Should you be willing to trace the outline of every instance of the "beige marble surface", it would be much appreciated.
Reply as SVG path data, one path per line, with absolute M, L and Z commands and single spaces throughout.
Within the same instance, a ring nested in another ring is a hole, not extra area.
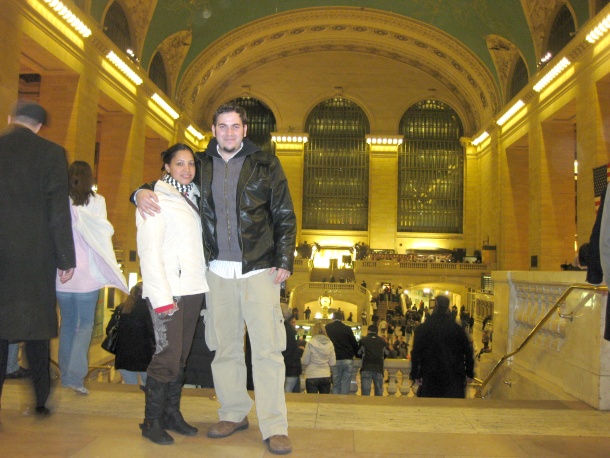
M 409 398 L 290 394 L 287 398 L 290 432 L 294 450 L 291 456 L 315 457 L 482 456 L 521 457 L 532 456 L 610 456 L 610 413 L 595 410 L 581 402 L 555 401 L 445 400 Z M 12 380 L 5 383 L 0 416 L 0 457 L 105 457 L 192 456 L 241 458 L 271 456 L 261 439 L 254 408 L 250 416 L 251 428 L 224 439 L 208 439 L 204 432 L 217 418 L 218 404 L 211 389 L 185 389 L 182 409 L 186 418 L 201 430 L 196 437 L 184 437 L 174 434 L 176 442 L 173 446 L 158 446 L 141 437 L 137 424 L 142 419 L 144 396 L 136 387 L 104 383 L 89 383 L 90 396 L 83 396 L 58 388 L 54 389 L 49 405 L 55 413 L 49 418 L 41 419 L 30 415 L 31 391 L 28 381 Z

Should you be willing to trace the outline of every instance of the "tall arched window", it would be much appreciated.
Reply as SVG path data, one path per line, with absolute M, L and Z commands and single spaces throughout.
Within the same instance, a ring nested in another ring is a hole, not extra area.
M 560 9 L 555 17 L 553 24 L 550 30 L 547 48 L 551 55 L 552 56 L 556 56 L 571 40 L 575 32 L 575 26 L 573 17 L 568 7 L 564 4 Z
M 167 74 L 165 64 L 161 53 L 157 51 L 152 59 L 149 71 L 149 76 L 153 83 L 163 92 L 168 96 L 170 96 L 167 78 Z
M 507 100 L 512 100 L 518 93 L 522 89 L 527 85 L 528 81 L 528 74 L 526 65 L 522 57 L 519 56 L 514 68 L 511 79 L 510 84 Z
M 463 216 L 464 152 L 459 140 L 463 133 L 462 123 L 455 111 L 447 104 L 434 100 L 425 100 L 414 105 L 405 112 L 400 123 L 400 133 L 406 137 L 399 153 L 398 188 L 398 232 L 450 233 L 463 233 Z
M 228 104 L 240 106 L 245 109 L 249 120 L 247 132 L 247 137 L 264 151 L 269 152 L 274 154 L 273 144 L 271 138 L 271 133 L 276 130 L 276 121 L 273 113 L 269 107 L 257 99 L 250 97 L 242 97 L 231 100 Z
M 369 122 L 364 112 L 356 103 L 340 97 L 335 97 L 321 103 L 312 110 L 306 122 L 306 130 L 309 134 L 309 142 L 305 145 L 304 166 L 303 229 L 336 230 L 354 230 L 365 231 L 368 227 L 368 194 L 369 156 L 366 146 L 366 136 L 369 132 Z
M 133 50 L 133 47 L 131 35 L 127 18 L 123 9 L 119 3 L 115 1 L 109 8 L 104 19 L 103 30 L 110 40 L 125 52 L 129 49 Z

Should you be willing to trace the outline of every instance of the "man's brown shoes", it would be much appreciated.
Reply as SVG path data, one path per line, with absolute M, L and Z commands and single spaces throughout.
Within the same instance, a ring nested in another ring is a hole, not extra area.
M 211 426 L 208 431 L 207 436 L 211 438 L 222 438 L 227 437 L 231 435 L 235 432 L 241 430 L 246 430 L 249 426 L 249 422 L 246 416 L 242 421 L 238 423 L 226 421 L 221 421 Z
M 274 454 L 281 455 L 291 453 L 292 449 L 291 441 L 287 435 L 273 435 L 266 440 L 268 447 L 269 451 Z

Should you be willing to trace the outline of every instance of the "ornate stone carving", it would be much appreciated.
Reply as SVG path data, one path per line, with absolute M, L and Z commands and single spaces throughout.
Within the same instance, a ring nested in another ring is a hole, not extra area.
M 175 88 L 177 83 L 178 74 L 187 53 L 192 42 L 192 32 L 189 30 L 184 30 L 176 33 L 170 36 L 163 41 L 159 47 L 159 50 L 164 58 L 168 79 L 171 89 Z M 169 91 L 173 94 L 173 89 Z
M 537 59 L 543 57 L 544 50 L 543 47 L 546 41 L 546 35 L 550 27 L 550 22 L 552 17 L 560 7 L 567 3 L 563 0 L 521 0 L 521 2 L 531 33 L 533 43 L 536 51 Z
M 157 4 L 157 0 L 121 0 L 126 14 L 130 20 L 130 24 L 133 28 L 132 32 L 134 36 L 136 47 L 135 51 L 137 56 L 140 57 L 142 52 L 145 37 L 146 37 L 151 20 Z
M 488 48 L 496 69 L 501 85 L 502 89 L 506 89 L 508 87 L 510 72 L 514 64 L 520 56 L 518 48 L 508 40 L 498 35 L 487 35 L 486 38 Z

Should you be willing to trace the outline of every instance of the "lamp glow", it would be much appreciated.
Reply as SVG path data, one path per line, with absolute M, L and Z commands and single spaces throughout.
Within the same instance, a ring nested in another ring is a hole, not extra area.
M 59 0 L 44 0 L 47 5 L 54 10 L 57 14 L 59 16 L 81 35 L 85 38 L 89 37 L 92 33 L 90 29 L 68 8 Z
M 472 141 L 472 145 L 475 146 L 477 146 L 489 137 L 489 133 L 486 131 L 484 131 L 484 132 Z
M 561 61 L 552 68 L 537 84 L 533 87 L 534 91 L 539 92 L 545 87 L 553 80 L 570 65 L 570 61 L 564 57 Z
M 610 14 L 600 21 L 600 22 L 586 37 L 587 41 L 592 44 L 594 43 L 607 33 L 610 28 Z
M 156 102 L 159 106 L 175 120 L 179 117 L 179 114 L 160 96 L 156 93 L 154 93 L 151 97 L 152 100 Z
M 187 131 L 193 135 L 193 136 L 199 140 L 202 140 L 204 137 L 205 136 L 198 131 L 191 125 L 190 124 L 187 128 Z
M 504 115 L 497 120 L 497 124 L 501 126 L 503 125 L 519 111 L 525 104 L 522 100 L 518 100 Z
M 118 56 L 112 51 L 107 54 L 106 58 L 111 62 L 124 74 L 135 84 L 138 85 L 142 84 L 143 80 Z

